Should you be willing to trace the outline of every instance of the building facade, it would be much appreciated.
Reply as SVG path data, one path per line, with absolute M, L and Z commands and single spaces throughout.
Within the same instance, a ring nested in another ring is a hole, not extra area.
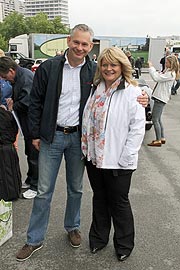
M 68 5 L 68 0 L 25 0 L 25 11 L 24 15 L 27 17 L 35 16 L 37 13 L 42 12 L 47 14 L 49 19 L 53 19 L 57 16 L 61 16 L 61 22 L 64 24 L 69 25 Z
M 6 16 L 10 14 L 11 12 L 16 11 L 20 13 L 24 14 L 24 2 L 19 0 L 0 0 L 0 22 L 2 22 Z

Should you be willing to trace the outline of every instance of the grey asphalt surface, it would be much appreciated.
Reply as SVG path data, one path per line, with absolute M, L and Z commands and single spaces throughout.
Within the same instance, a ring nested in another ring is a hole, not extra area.
M 160 148 L 147 147 L 147 143 L 154 139 L 154 129 L 147 131 L 139 155 L 139 165 L 137 170 L 133 176 L 130 197 L 135 220 L 136 234 L 135 248 L 127 261 L 122 263 L 117 261 L 114 251 L 112 239 L 113 227 L 109 242 L 106 248 L 94 255 L 90 253 L 88 243 L 88 232 L 91 220 L 91 202 L 92 194 L 86 174 L 84 177 L 84 192 L 82 201 L 81 220 L 82 244 L 80 248 L 73 248 L 68 244 L 67 235 L 63 227 L 63 223 L 66 194 L 64 162 L 58 176 L 57 183 L 52 203 L 50 221 L 47 236 L 42 249 L 36 253 L 28 260 L 24 262 L 16 262 L 15 255 L 17 250 L 23 246 L 26 238 L 26 232 L 32 205 L 32 200 L 20 199 L 13 203 L 13 237 L 0 247 L 0 270 L 61 270 L 65 269 L 78 270 L 152 270 L 180 270 L 180 165 L 180 115 L 179 111 L 180 105 L 180 91 L 177 96 L 172 96 L 171 100 L 165 107 L 163 118 L 167 143 Z M 26 161 L 23 151 L 23 140 L 20 136 L 19 143 L 19 152 L 21 168 L 23 177 L 25 177 L 26 167 Z M 149 84 L 153 86 L 148 74 L 145 73 L 141 76 L 146 79 Z

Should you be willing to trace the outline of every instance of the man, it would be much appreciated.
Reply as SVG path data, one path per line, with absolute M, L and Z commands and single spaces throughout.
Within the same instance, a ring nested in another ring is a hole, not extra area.
M 96 64 L 89 59 L 88 54 L 93 47 L 93 30 L 85 24 L 79 24 L 74 27 L 67 39 L 68 48 L 63 56 L 57 56 L 42 63 L 36 72 L 31 94 L 30 117 L 30 123 L 33 140 L 33 145 L 40 151 L 39 156 L 39 166 L 38 193 L 35 197 L 27 235 L 27 242 L 21 250 L 17 253 L 16 257 L 18 261 L 23 261 L 29 258 L 36 251 L 42 248 L 48 224 L 50 211 L 50 206 L 57 176 L 63 155 L 64 155 L 66 164 L 67 200 L 65 214 L 64 225 L 71 246 L 75 248 L 79 247 L 81 243 L 80 224 L 80 212 L 84 167 L 84 162 L 82 158 L 81 145 L 81 125 L 83 109 L 89 96 L 96 66 Z M 146 97 L 144 101 L 147 103 Z
M 56 52 L 56 56 L 59 56 L 64 54 L 64 51 L 62 50 L 59 51 L 58 49 Z
M 29 95 L 32 87 L 33 81 L 33 73 L 29 70 L 21 67 L 17 65 L 15 61 L 9 57 L 4 56 L 0 58 L 0 77 L 12 83 L 12 98 L 7 98 L 7 103 L 8 109 L 15 112 L 19 120 L 22 130 L 24 136 L 25 148 L 25 153 L 27 157 L 28 167 L 27 178 L 25 181 L 26 184 L 30 185 L 30 189 L 29 189 L 23 193 L 23 198 L 31 199 L 35 197 L 37 193 L 38 169 L 38 152 L 32 144 L 32 142 L 29 131 L 28 123 Z
M 176 95 L 177 93 L 177 91 L 180 85 L 180 77 L 178 73 L 178 76 L 175 81 L 171 89 L 171 95 Z M 180 62 L 179 53 L 174 53 L 174 54 L 176 57 L 178 61 L 178 62 L 180 66 Z
M 135 62 L 135 68 L 137 68 L 139 72 L 139 76 L 141 76 L 142 63 L 140 57 L 137 57 L 136 61 Z
M 169 48 L 165 48 L 165 52 L 164 56 L 160 59 L 160 64 L 162 65 L 162 69 L 161 72 L 164 72 L 165 68 L 165 63 L 166 57 L 170 55 L 171 54 L 171 50 L 170 52 Z
M 12 87 L 10 83 L 8 82 L 10 81 L 3 80 L 0 76 L 0 104 L 1 104 L 7 107 L 7 101 L 6 103 L 7 98 L 11 97 L 12 93 Z M 0 57 L 6 56 L 5 55 L 5 54 L 3 50 L 1 48 L 0 51 Z
M 97 63 L 97 58 L 96 54 L 93 54 L 92 58 L 92 62 L 93 61 Z

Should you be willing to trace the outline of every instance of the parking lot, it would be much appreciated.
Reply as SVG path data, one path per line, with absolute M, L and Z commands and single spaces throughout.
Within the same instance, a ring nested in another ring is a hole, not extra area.
M 26 231 L 31 211 L 32 204 L 31 200 L 20 199 L 13 203 L 13 237 L 2 246 L 0 248 L 0 270 L 69 270 L 95 270 L 173 270 L 179 270 L 180 260 L 180 172 L 179 164 L 180 162 L 180 116 L 179 112 L 180 102 L 180 91 L 177 96 L 172 96 L 170 101 L 166 106 L 163 115 L 167 143 L 161 147 L 153 148 L 146 146 L 154 137 L 154 132 L 153 128 L 146 132 L 139 156 L 139 166 L 133 177 L 130 197 L 135 219 L 136 235 L 135 247 L 129 259 L 125 263 L 118 262 L 115 255 L 113 246 L 112 235 L 107 247 L 98 253 L 94 255 L 90 253 L 88 243 L 88 232 L 91 220 L 91 200 L 92 194 L 86 174 L 84 177 L 84 190 L 81 213 L 81 229 L 83 242 L 80 248 L 74 249 L 70 246 L 67 240 L 67 235 L 63 227 L 63 223 L 66 194 L 64 162 L 58 176 L 56 188 L 52 204 L 49 227 L 46 240 L 43 249 L 36 253 L 28 260 L 24 262 L 16 262 L 15 255 L 18 249 L 22 247 L 26 239 Z M 26 167 L 26 162 L 23 152 L 23 137 L 19 138 L 19 152 L 21 168 L 23 177 L 25 177 Z M 154 83 L 150 79 L 148 73 L 143 73 L 142 77 L 153 87 Z

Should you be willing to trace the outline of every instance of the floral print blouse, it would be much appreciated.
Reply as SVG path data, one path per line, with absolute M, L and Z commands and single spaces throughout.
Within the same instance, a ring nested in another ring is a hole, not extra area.
M 82 126 L 82 151 L 87 160 L 92 162 L 98 169 L 102 167 L 103 158 L 104 154 L 105 136 L 106 120 L 110 98 L 112 94 L 117 88 L 120 82 L 120 78 L 114 82 L 109 89 L 105 90 L 105 84 L 103 81 L 98 85 L 96 90 L 92 96 L 89 99 L 84 110 Z

